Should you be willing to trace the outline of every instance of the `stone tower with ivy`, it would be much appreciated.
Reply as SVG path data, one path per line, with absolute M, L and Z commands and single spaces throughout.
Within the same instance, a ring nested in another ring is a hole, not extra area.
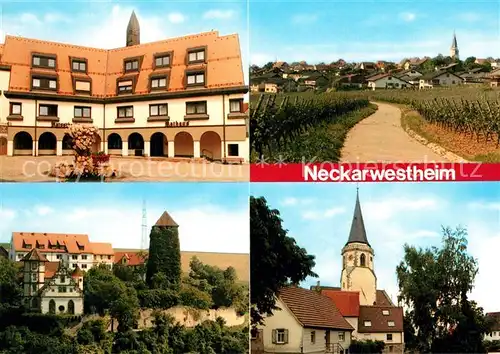
M 181 281 L 181 265 L 180 244 L 178 232 L 178 224 L 172 218 L 166 210 L 151 229 L 150 238 L 149 250 L 146 273 L 146 280 L 149 286 L 152 286 L 152 280 L 156 273 L 163 273 L 168 281 L 170 288 L 174 290 L 179 289 Z
M 359 199 L 359 192 L 357 192 L 353 219 L 348 240 L 342 250 L 342 258 L 341 289 L 344 291 L 358 291 L 360 294 L 360 305 L 374 305 L 376 302 L 376 293 L 377 279 L 374 270 L 374 251 L 368 242 Z

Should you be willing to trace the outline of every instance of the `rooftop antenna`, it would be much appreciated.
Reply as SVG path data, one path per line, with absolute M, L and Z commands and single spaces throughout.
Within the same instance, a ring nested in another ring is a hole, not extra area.
M 148 244 L 147 225 L 147 218 L 146 203 L 145 199 L 143 199 L 142 216 L 142 230 L 141 249 L 144 250 L 148 250 L 149 246 Z

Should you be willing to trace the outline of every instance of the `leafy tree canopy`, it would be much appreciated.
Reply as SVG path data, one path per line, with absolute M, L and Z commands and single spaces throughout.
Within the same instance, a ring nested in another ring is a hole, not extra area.
M 291 284 L 298 284 L 309 276 L 314 277 L 318 276 L 312 270 L 315 265 L 314 256 L 307 254 L 306 250 L 297 245 L 296 241 L 287 235 L 287 230 L 283 229 L 279 211 L 269 207 L 265 198 L 260 198 L 250 197 L 251 237 L 251 302 L 252 306 L 251 313 L 252 325 L 262 324 L 263 315 L 271 315 L 276 308 L 276 295 L 281 288 Z
M 399 300 L 403 302 L 410 309 L 406 315 L 406 324 L 412 326 L 416 331 L 413 349 L 423 352 L 435 351 L 440 352 L 470 352 L 479 353 L 484 351 L 482 340 L 483 336 L 488 330 L 488 325 L 482 310 L 473 302 L 468 299 L 468 294 L 472 290 L 475 277 L 478 271 L 477 261 L 467 253 L 467 230 L 458 226 L 455 230 L 444 228 L 441 248 L 435 247 L 423 249 L 408 245 L 404 246 L 404 259 L 397 268 L 397 274 L 400 292 Z

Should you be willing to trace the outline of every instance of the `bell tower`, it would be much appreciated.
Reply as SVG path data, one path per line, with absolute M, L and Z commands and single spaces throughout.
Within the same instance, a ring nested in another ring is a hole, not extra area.
M 459 51 L 457 41 L 456 34 L 454 31 L 452 43 L 450 50 L 450 58 L 458 60 L 459 58 Z
M 126 39 L 126 46 L 130 46 L 139 45 L 140 43 L 140 28 L 138 20 L 134 11 L 133 11 L 130 18 L 127 28 Z
M 343 263 L 341 277 L 341 289 L 344 291 L 358 291 L 360 294 L 360 305 L 366 305 L 370 306 L 376 304 L 376 288 L 377 280 L 374 271 L 374 251 L 368 242 L 359 199 L 359 189 L 357 192 L 353 219 L 348 240 L 342 250 Z

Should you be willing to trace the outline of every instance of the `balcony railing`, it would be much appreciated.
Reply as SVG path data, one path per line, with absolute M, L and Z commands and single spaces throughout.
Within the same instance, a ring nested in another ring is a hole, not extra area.
M 329 343 L 331 344 L 326 344 L 326 348 L 325 353 L 328 354 L 343 354 L 345 353 L 344 349 L 341 344 L 337 343 Z

